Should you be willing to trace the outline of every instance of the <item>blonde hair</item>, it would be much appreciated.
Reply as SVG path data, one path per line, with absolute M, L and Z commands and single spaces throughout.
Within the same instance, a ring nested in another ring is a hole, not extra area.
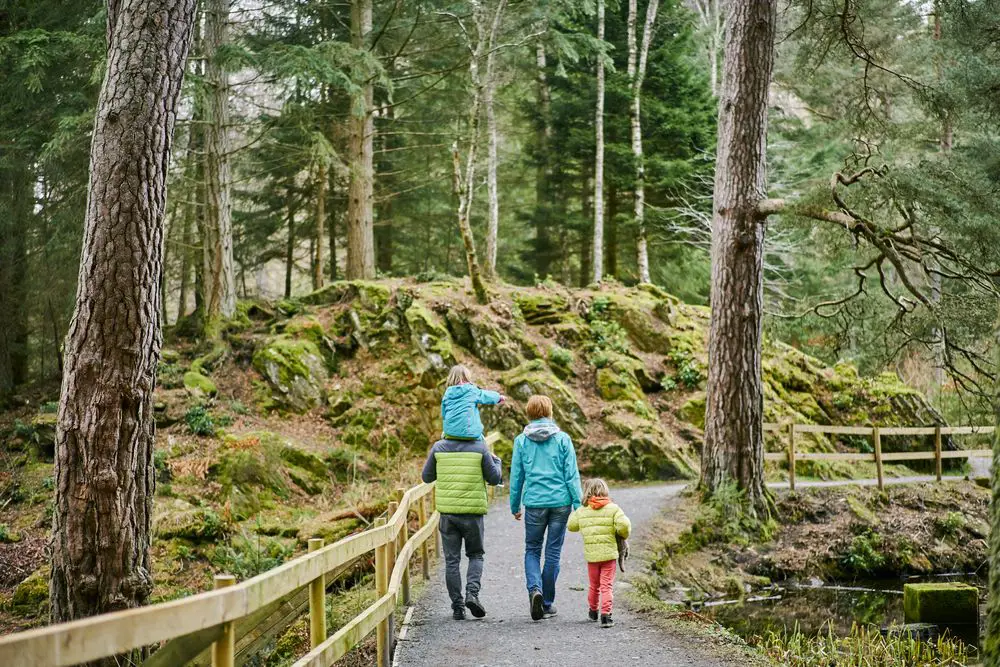
M 586 505 L 592 497 L 606 497 L 610 495 L 610 491 L 608 485 L 603 479 L 597 478 L 592 478 L 585 481 L 583 485 L 583 496 L 584 494 L 583 504 Z
M 470 370 L 465 366 L 460 364 L 452 367 L 448 375 L 446 384 L 449 386 L 453 386 L 472 382 L 472 375 Z
M 527 402 L 526 409 L 527 415 L 530 420 L 534 420 L 547 417 L 551 419 L 553 412 L 553 408 L 552 401 L 547 396 L 539 395 L 532 395 Z

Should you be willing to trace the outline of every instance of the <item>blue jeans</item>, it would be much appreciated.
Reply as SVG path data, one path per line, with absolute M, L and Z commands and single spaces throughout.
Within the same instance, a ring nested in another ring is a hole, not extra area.
M 541 591 L 545 608 L 551 606 L 554 602 L 557 578 L 559 573 L 561 552 L 572 507 L 568 505 L 554 508 L 525 508 L 524 514 L 525 530 L 525 551 L 524 564 L 527 588 L 529 595 L 535 591 Z M 544 540 L 544 569 L 541 564 Z

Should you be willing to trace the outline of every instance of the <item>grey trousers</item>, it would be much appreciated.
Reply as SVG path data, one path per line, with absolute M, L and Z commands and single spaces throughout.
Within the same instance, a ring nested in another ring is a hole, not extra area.
M 463 607 L 464 603 L 461 573 L 461 558 L 462 544 L 464 540 L 466 555 L 469 561 L 467 571 L 465 592 L 468 597 L 478 597 L 484 562 L 484 519 L 483 515 L 442 514 L 439 523 L 445 562 L 445 571 L 446 585 L 453 608 Z

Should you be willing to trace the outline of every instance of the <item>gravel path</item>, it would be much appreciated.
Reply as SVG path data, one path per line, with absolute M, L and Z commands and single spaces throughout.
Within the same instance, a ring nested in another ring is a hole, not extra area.
M 623 594 L 628 578 L 619 572 L 614 612 L 616 627 L 603 630 L 587 620 L 586 571 L 580 534 L 568 533 L 564 547 L 556 601 L 558 616 L 536 622 L 530 620 L 523 576 L 523 523 L 512 520 L 504 497 L 492 508 L 486 520 L 486 562 L 480 599 L 489 613 L 483 620 L 452 621 L 450 603 L 444 586 L 442 566 L 438 566 L 416 607 L 406 637 L 397 645 L 397 664 L 403 667 L 485 667 L 549 665 L 553 667 L 595 665 L 615 666 L 629 664 L 687 667 L 743 664 L 736 654 L 731 660 L 713 656 L 719 649 L 706 646 L 703 640 L 679 636 L 626 609 Z M 684 484 L 621 488 L 611 494 L 628 514 L 637 530 L 631 543 L 634 556 L 643 537 L 643 530 L 674 501 Z M 632 557 L 630 572 L 641 568 L 637 558 Z

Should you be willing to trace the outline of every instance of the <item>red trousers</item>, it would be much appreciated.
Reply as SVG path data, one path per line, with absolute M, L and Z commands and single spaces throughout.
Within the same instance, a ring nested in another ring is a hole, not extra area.
M 588 563 L 589 584 L 588 597 L 589 608 L 593 611 L 598 610 L 598 603 L 600 599 L 600 613 L 605 614 L 610 614 L 612 610 L 613 598 L 613 588 L 616 572 L 617 560 L 608 560 L 608 561 Z

